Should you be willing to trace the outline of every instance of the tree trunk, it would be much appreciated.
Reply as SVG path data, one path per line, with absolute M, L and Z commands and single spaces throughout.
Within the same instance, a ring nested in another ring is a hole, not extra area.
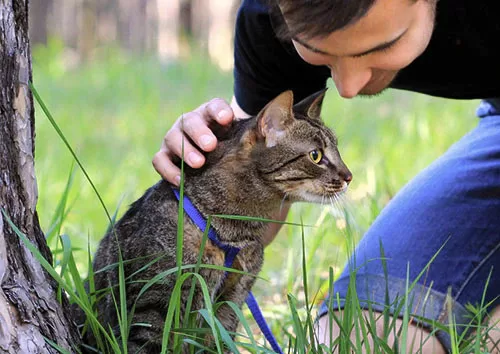
M 97 3 L 93 0 L 83 0 L 81 4 L 80 26 L 79 43 L 79 51 L 82 61 L 88 61 L 92 55 L 92 51 L 96 48 L 97 44 L 97 35 L 96 31 L 97 25 Z
M 48 18 L 48 35 L 49 37 L 53 36 L 62 39 L 66 47 L 68 47 L 77 50 L 80 32 L 79 11 L 82 5 L 82 0 L 52 0 L 52 6 Z M 7 0 L 1 0 L 2 2 Z M 33 0 L 38 1 L 40 0 Z
M 146 41 L 145 35 L 146 31 L 145 24 L 147 17 L 146 10 L 147 0 L 119 0 L 119 29 L 118 36 L 121 46 L 131 52 L 136 54 L 144 52 Z
M 158 54 L 161 60 L 177 59 L 179 55 L 179 22 L 180 0 L 157 0 L 158 30 L 157 42 Z
M 30 18 L 30 40 L 32 45 L 39 44 L 47 44 L 48 34 L 47 28 L 48 26 L 48 13 L 52 6 L 52 0 L 37 0 L 30 3 L 30 8 L 29 10 L 31 15 Z
M 31 77 L 31 56 L 28 35 L 28 0 L 0 0 L 0 195 L 0 207 L 39 250 L 51 264 L 52 258 L 39 224 L 36 212 L 37 190 L 34 168 L 34 112 L 32 95 L 27 84 Z M 5 217 L 0 212 L 0 353 L 58 353 L 44 339 L 49 339 L 60 347 L 69 349 L 78 342 L 78 335 L 70 313 L 62 308 L 68 309 L 67 301 L 64 297 L 62 306 L 56 299 L 56 284 L 27 249 L 9 225 Z

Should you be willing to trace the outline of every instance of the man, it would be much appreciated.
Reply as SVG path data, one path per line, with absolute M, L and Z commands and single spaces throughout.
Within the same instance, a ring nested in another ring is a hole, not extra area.
M 333 287 L 340 298 L 346 297 L 350 271 L 356 266 L 356 289 L 362 305 L 366 307 L 368 302 L 384 304 L 386 294 L 392 302 L 404 292 L 407 272 L 412 282 L 437 253 L 423 277 L 419 278 L 410 296 L 415 301 L 425 295 L 432 305 L 415 306 L 413 313 L 445 324 L 448 319 L 447 310 L 451 308 L 457 324 L 468 324 L 466 304 L 480 304 L 484 293 L 484 303 L 490 302 L 490 326 L 500 318 L 500 24 L 498 20 L 500 5 L 496 0 L 477 2 L 467 0 L 271 0 L 244 0 L 238 14 L 235 37 L 234 96 L 230 106 L 222 100 L 215 99 L 184 115 L 183 132 L 179 119 L 166 135 L 162 147 L 152 160 L 156 169 L 168 182 L 179 183 L 179 171 L 171 160 L 181 155 L 181 140 L 187 135 L 197 146 L 186 141 L 184 147 L 186 162 L 193 167 L 200 167 L 205 160 L 198 150 L 212 151 L 217 141 L 207 125 L 211 119 L 226 125 L 235 117 L 246 117 L 256 113 L 270 100 L 286 89 L 292 89 L 298 100 L 324 87 L 326 79 L 331 76 L 340 95 L 345 98 L 361 95 L 375 95 L 389 87 L 408 90 L 443 97 L 465 99 L 484 98 L 478 111 L 479 125 L 401 190 L 380 215 L 358 245 L 356 255 Z M 342 304 L 329 308 L 323 303 L 318 324 L 319 339 L 325 343 L 338 335 L 338 328 L 328 328 L 328 311 L 341 311 Z M 423 347 L 423 351 L 439 353 L 450 350 L 450 337 L 438 331 Z M 418 339 L 424 330 L 412 323 L 409 334 Z M 386 277 L 380 257 L 380 243 L 384 248 L 387 270 Z M 268 243 L 272 241 L 277 231 L 269 230 Z M 374 304 L 373 309 L 381 311 L 382 307 Z M 377 323 L 379 333 L 383 324 Z

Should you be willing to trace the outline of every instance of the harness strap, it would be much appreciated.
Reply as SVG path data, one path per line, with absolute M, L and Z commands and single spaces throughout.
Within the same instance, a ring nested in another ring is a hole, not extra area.
M 270 329 L 252 292 L 250 291 L 246 300 L 246 302 L 254 318 L 266 339 L 276 353 L 283 354 L 281 349 Z M 231 246 L 223 243 L 219 240 L 216 232 L 213 228 L 209 226 L 208 237 L 215 245 L 225 252 L 225 256 L 224 267 L 231 268 L 240 248 Z M 207 223 L 205 219 L 192 203 L 188 197 L 184 193 L 183 200 L 184 211 L 202 232 L 205 232 L 207 227 Z M 172 188 L 177 200 L 180 200 L 180 194 L 178 189 Z M 227 270 L 224 275 L 227 276 Z
M 256 300 L 252 292 L 250 291 L 246 299 L 246 303 L 250 310 L 253 316 L 261 331 L 273 349 L 276 353 L 283 354 L 283 352 L 278 343 L 266 321 Z

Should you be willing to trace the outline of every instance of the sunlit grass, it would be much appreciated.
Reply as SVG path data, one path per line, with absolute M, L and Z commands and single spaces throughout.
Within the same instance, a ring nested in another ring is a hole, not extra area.
M 389 200 L 408 180 L 442 153 L 455 141 L 476 124 L 474 113 L 477 102 L 463 102 L 439 99 L 401 92 L 392 92 L 374 99 L 341 100 L 332 88 L 327 96 L 323 112 L 324 121 L 338 133 L 341 154 L 354 175 L 350 190 L 340 202 L 330 206 L 294 205 L 288 221 L 316 227 L 284 226 L 275 242 L 266 249 L 265 265 L 261 276 L 269 281 L 258 280 L 254 291 L 279 342 L 300 346 L 307 340 L 317 306 L 304 307 L 306 302 L 313 305 L 321 303 L 332 280 L 341 270 L 355 243 Z M 151 158 L 159 147 L 164 134 L 177 117 L 213 97 L 231 98 L 232 74 L 221 72 L 201 59 L 194 58 L 182 63 L 160 63 L 152 58 L 131 58 L 113 50 L 95 62 L 73 69 L 66 69 L 60 59 L 60 49 L 54 43 L 52 47 L 39 49 L 34 55 L 34 83 L 92 180 L 109 211 L 119 208 L 118 216 L 151 185 L 159 179 L 151 164 Z M 36 126 L 36 167 L 39 190 L 38 210 L 43 230 L 53 230 L 49 245 L 61 255 L 60 267 L 68 261 L 67 245 L 58 245 L 58 235 L 65 234 L 71 241 L 75 261 L 81 275 L 86 276 L 88 261 L 88 244 L 93 252 L 110 223 L 92 188 L 78 169 L 72 172 L 73 158 L 37 105 Z M 347 327 L 351 320 L 363 336 L 369 331 L 356 317 L 356 301 L 354 295 L 351 317 L 343 318 Z M 338 339 L 346 346 L 348 336 Z M 251 328 L 258 334 L 257 326 L 249 322 Z

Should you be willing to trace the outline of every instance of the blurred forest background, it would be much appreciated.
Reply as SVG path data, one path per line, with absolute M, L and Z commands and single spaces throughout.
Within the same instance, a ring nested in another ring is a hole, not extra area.
M 151 164 L 151 159 L 160 146 L 164 135 L 176 118 L 214 97 L 230 99 L 232 95 L 233 27 L 239 0 L 32 0 L 30 18 L 33 54 L 33 70 L 34 84 L 58 125 L 93 181 L 110 214 L 121 215 L 134 200 L 159 179 Z M 475 125 L 474 111 L 477 101 L 455 101 L 390 90 L 375 98 L 340 99 L 333 87 L 329 90 L 323 109 L 323 119 L 338 135 L 341 154 L 355 176 L 348 192 L 337 204 L 328 206 L 294 205 L 288 221 L 313 226 L 304 228 L 285 226 L 273 244 L 266 249 L 265 267 L 261 275 L 269 281 L 258 280 L 254 291 L 281 342 L 291 322 L 287 299 L 289 292 L 303 302 L 305 290 L 315 304 L 321 302 L 328 287 L 329 267 L 336 277 L 342 269 L 349 252 L 380 211 L 403 185 Z M 39 189 L 38 215 L 56 258 L 62 257 L 57 236 L 64 235 L 70 241 L 84 277 L 86 273 L 88 249 L 94 251 L 109 222 L 95 193 L 40 107 L 36 104 L 36 171 Z M 305 266 L 309 287 L 305 289 L 302 275 Z M 302 261 L 302 235 L 305 240 L 305 257 Z
M 92 59 L 98 49 L 110 45 L 116 45 L 130 53 L 139 54 L 156 54 L 161 61 L 176 60 L 189 57 L 191 53 L 191 44 L 195 43 L 198 50 L 203 50 L 213 62 L 226 71 L 232 68 L 232 42 L 235 17 L 241 0 L 36 0 L 30 2 L 30 34 L 33 45 L 46 44 L 49 38 L 57 37 L 63 41 L 72 65 Z

